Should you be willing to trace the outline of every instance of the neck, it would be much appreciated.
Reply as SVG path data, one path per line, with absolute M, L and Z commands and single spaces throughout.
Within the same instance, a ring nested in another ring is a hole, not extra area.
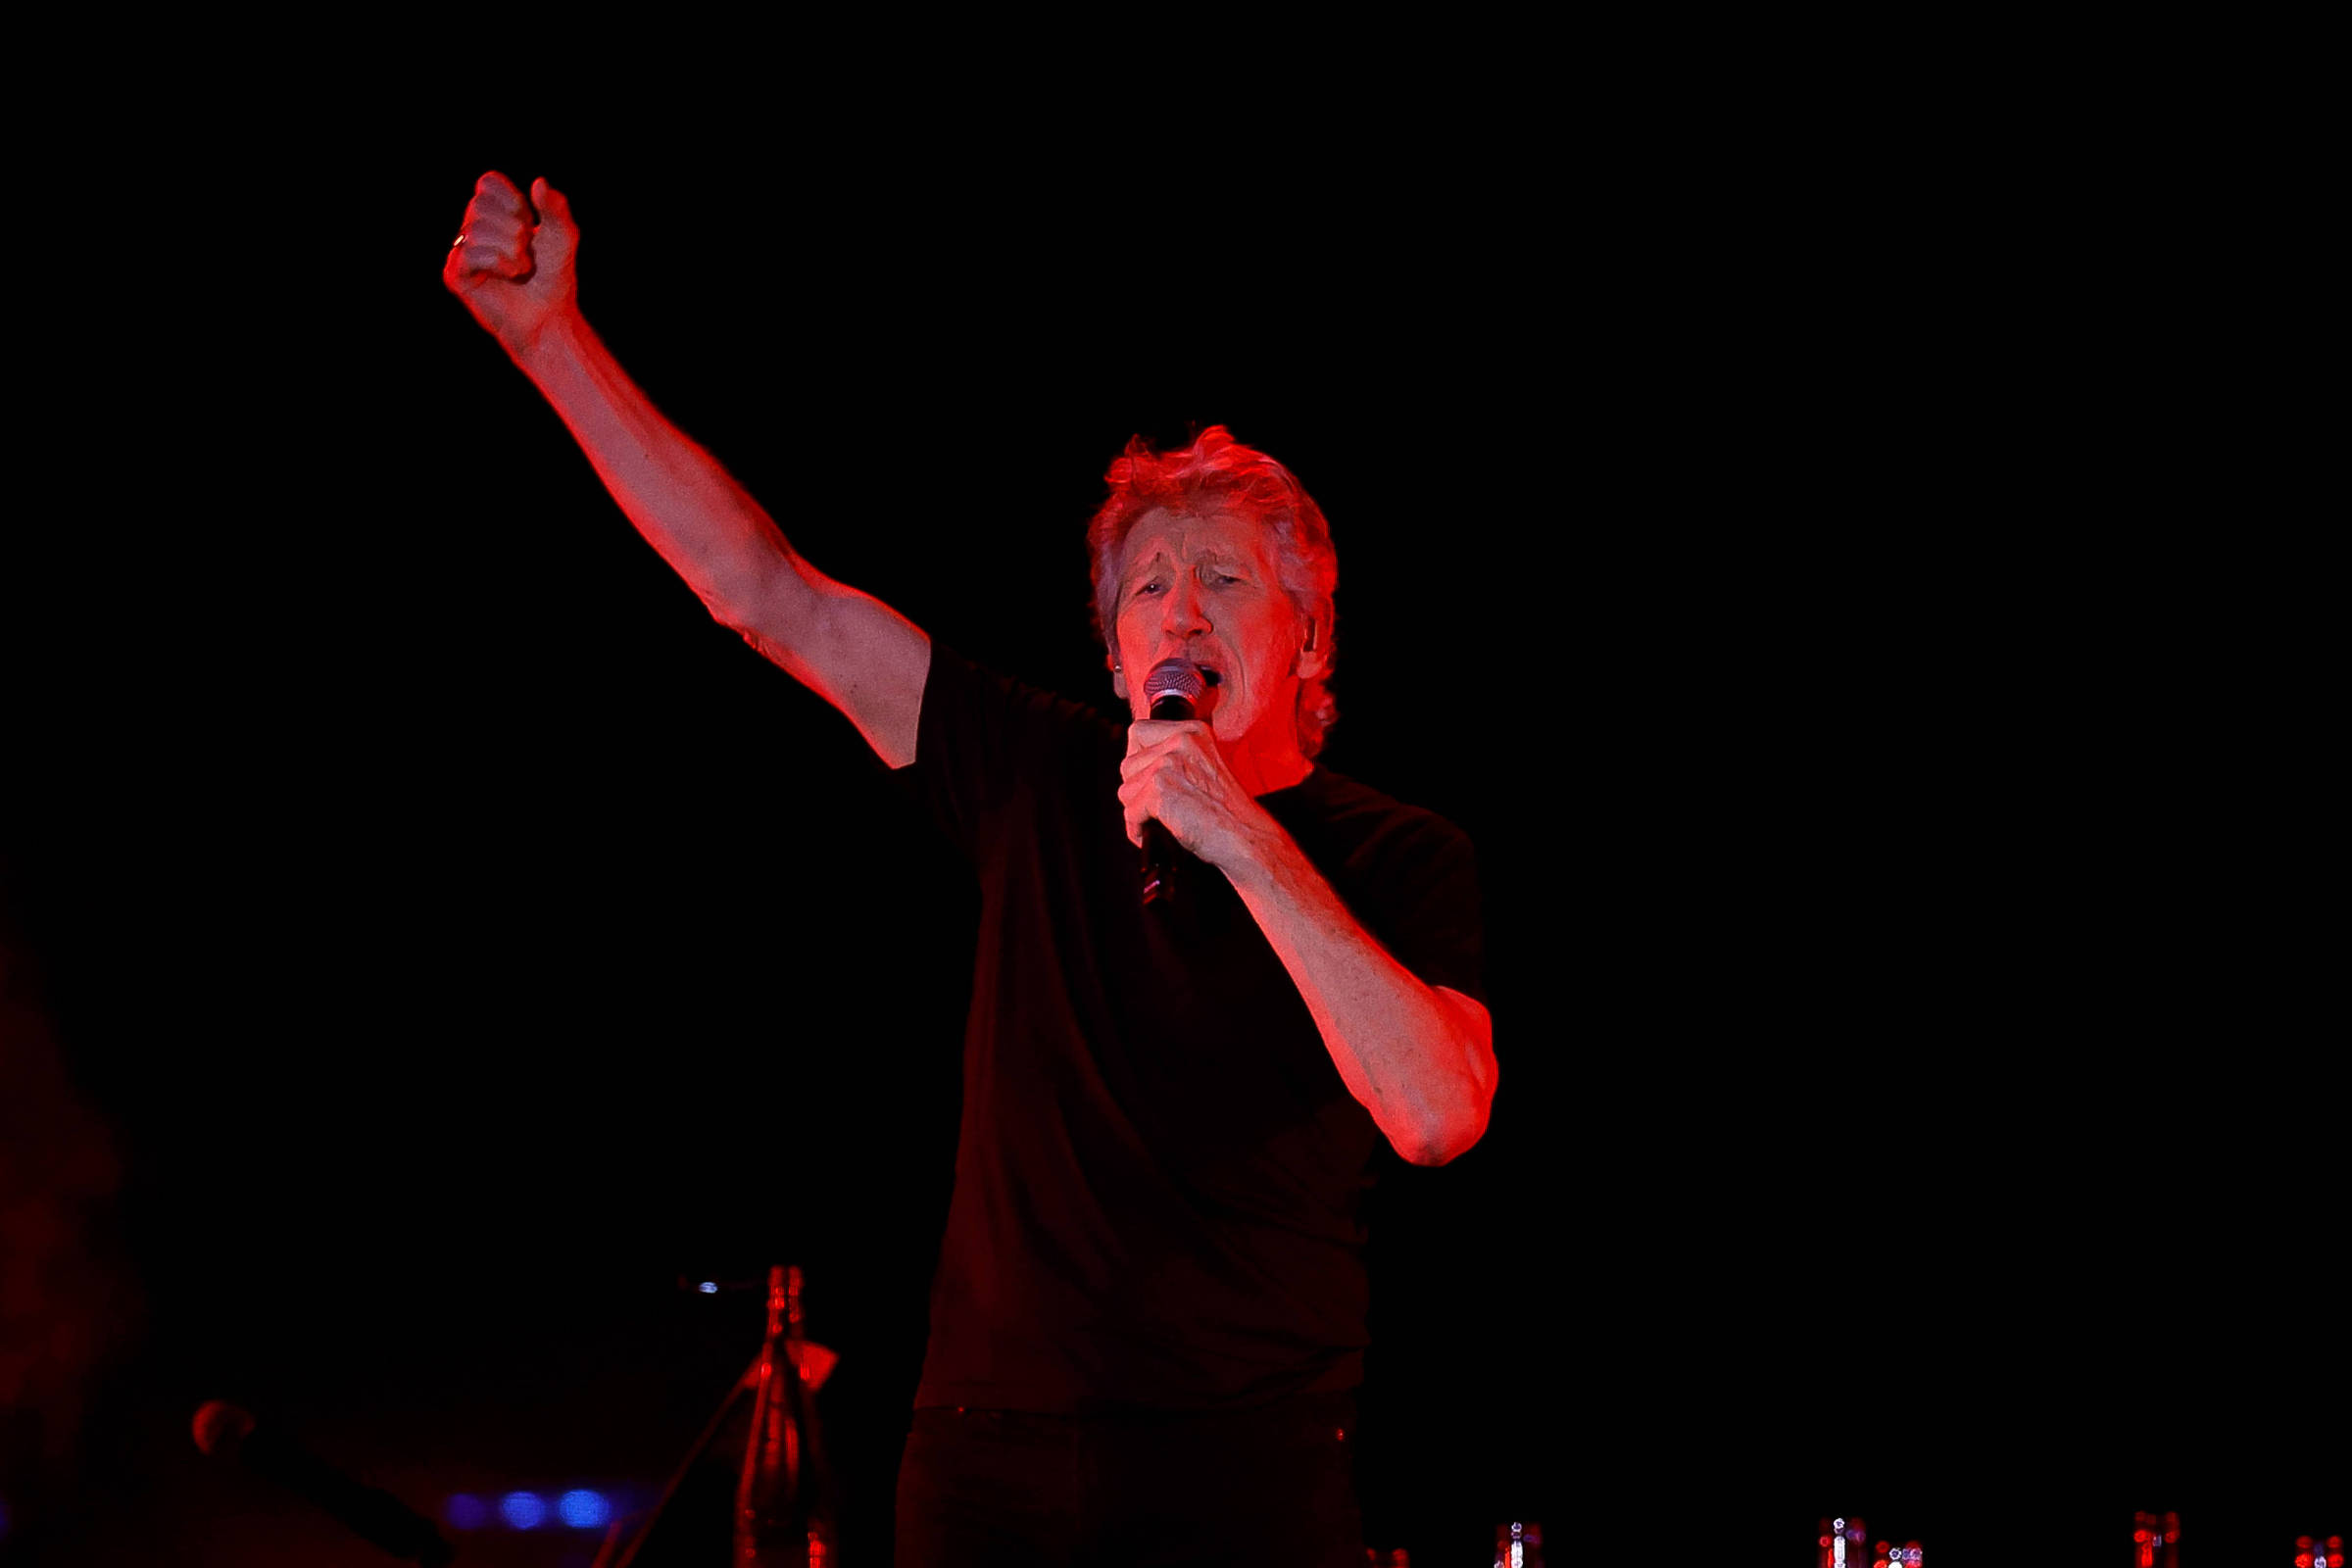
M 1299 750 L 1295 733 L 1272 737 L 1253 733 L 1233 744 L 1219 743 L 1219 751 L 1228 768 L 1252 799 L 1299 783 L 1312 769 L 1312 764 Z

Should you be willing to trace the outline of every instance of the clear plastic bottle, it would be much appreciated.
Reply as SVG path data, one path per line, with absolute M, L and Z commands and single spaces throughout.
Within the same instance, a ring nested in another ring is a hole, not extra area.
M 779 1265 L 770 1270 L 766 1335 L 757 1372 L 758 1383 L 751 1430 L 737 1497 L 734 1568 L 837 1568 L 838 1511 L 805 1369 L 827 1354 L 808 1345 L 803 1332 L 801 1269 Z
M 1534 1521 L 1513 1521 L 1497 1524 L 1494 1568 L 1543 1568 L 1542 1534 L 1540 1524 Z

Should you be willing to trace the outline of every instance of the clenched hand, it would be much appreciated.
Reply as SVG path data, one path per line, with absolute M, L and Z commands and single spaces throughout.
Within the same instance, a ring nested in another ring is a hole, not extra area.
M 530 347 L 551 319 L 576 309 L 574 263 L 579 235 L 565 198 L 543 178 L 533 180 L 529 200 L 504 175 L 494 171 L 482 175 L 466 208 L 459 237 L 445 259 L 444 283 L 514 357 Z
M 1230 874 L 1242 868 L 1266 838 L 1281 829 L 1232 774 L 1217 747 L 1209 724 L 1200 720 L 1166 721 L 1142 719 L 1130 724 L 1118 797 L 1123 806 L 1129 841 L 1141 846 L 1144 822 L 1158 819 L 1182 848 Z

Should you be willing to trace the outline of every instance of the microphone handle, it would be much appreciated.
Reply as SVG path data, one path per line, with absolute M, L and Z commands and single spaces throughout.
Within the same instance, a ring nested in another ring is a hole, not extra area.
M 1149 905 L 1171 892 L 1177 848 L 1164 826 L 1155 819 L 1147 819 L 1142 830 L 1142 900 Z
M 1147 819 L 1142 828 L 1141 879 L 1143 903 L 1150 904 L 1172 893 L 1179 848 L 1162 823 L 1155 819 Z M 1150 710 L 1151 719 L 1162 721 L 1188 721 L 1198 717 L 1194 701 L 1178 693 L 1167 693 L 1154 700 Z

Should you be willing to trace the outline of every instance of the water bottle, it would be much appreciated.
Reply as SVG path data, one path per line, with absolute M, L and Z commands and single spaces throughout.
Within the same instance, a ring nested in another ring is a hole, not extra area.
M 758 1381 L 751 1431 L 737 1495 L 734 1568 L 837 1568 L 837 1507 L 804 1367 L 809 1366 L 812 1348 L 803 1332 L 801 1269 L 779 1265 L 770 1269 L 766 1335 L 756 1375 Z
M 1496 1525 L 1496 1543 L 1494 1568 L 1543 1568 L 1542 1536 L 1540 1524 L 1533 1521 L 1513 1521 Z

